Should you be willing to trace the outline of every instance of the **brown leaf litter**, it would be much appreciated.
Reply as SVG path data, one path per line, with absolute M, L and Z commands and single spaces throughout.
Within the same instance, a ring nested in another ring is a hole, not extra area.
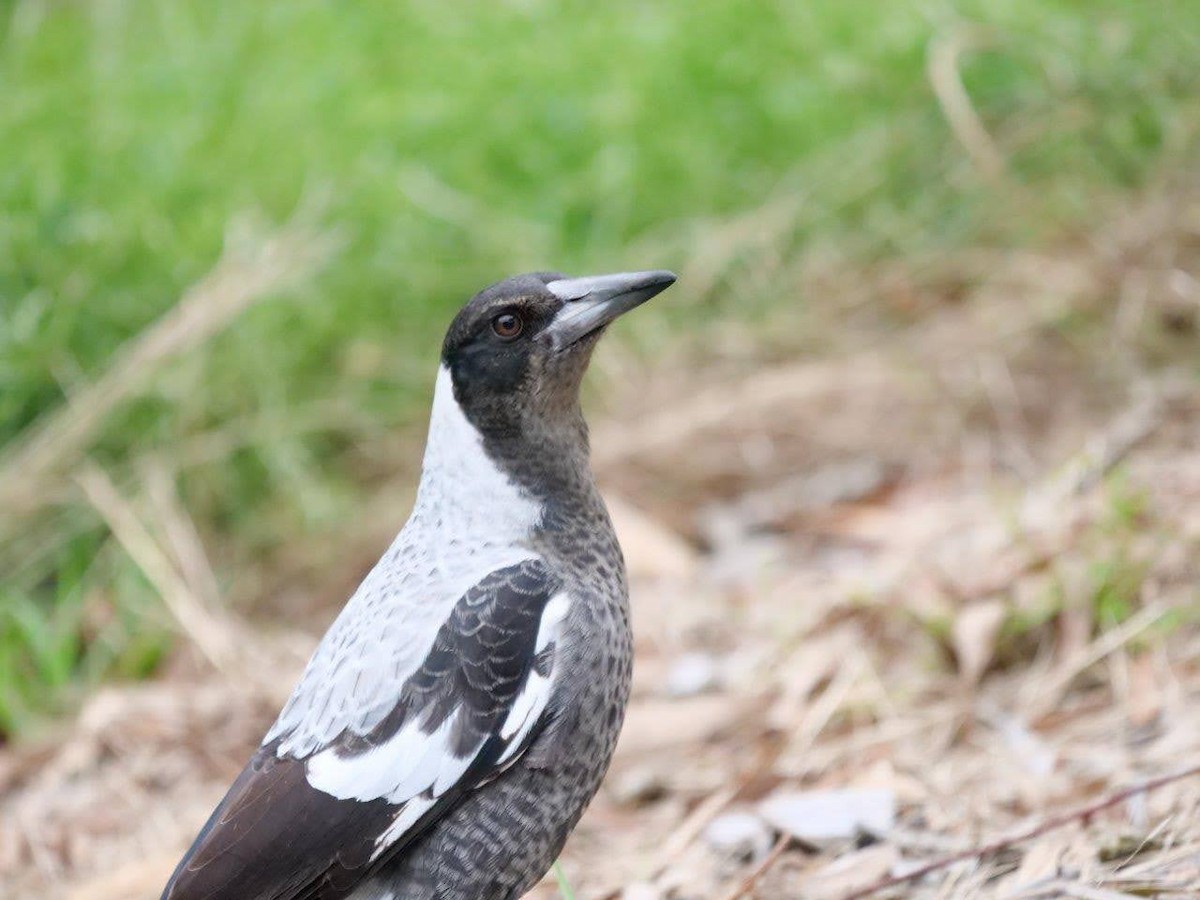
M 1021 256 L 978 267 L 971 292 L 868 351 L 738 373 L 718 360 L 686 388 L 651 373 L 625 408 L 596 429 L 596 459 L 630 557 L 638 656 L 632 705 L 612 772 L 566 849 L 562 866 L 578 897 L 665 900 L 696 898 L 1004 897 L 1179 898 L 1200 895 L 1200 778 L 1193 773 L 1145 791 L 1119 792 L 1200 765 L 1200 452 L 1200 387 L 1193 376 L 1129 361 L 1150 353 L 1133 333 L 1163 284 L 1143 216 L 1048 266 Z M 155 898 L 176 860 L 265 730 L 304 659 L 295 639 L 271 637 L 235 618 L 209 615 L 207 645 L 184 652 L 161 681 L 105 689 L 48 739 L 0 750 L 0 898 Z M 1101 296 L 1119 299 L 1096 314 L 1125 330 L 1111 354 L 1074 348 L 1052 324 Z M 92 493 L 135 545 L 143 537 L 98 473 L 90 474 Z M 548 900 L 558 891 L 549 880 L 531 895 Z M 1200 224 L 1180 226 L 1200 248 Z

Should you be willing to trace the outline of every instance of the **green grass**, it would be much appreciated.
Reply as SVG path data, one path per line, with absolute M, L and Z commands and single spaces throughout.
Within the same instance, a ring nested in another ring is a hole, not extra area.
M 562 900 L 576 900 L 576 894 L 560 863 L 556 861 L 552 868 L 552 871 Z
M 139 461 L 154 454 L 176 462 L 179 488 L 225 579 L 264 563 L 298 534 L 335 529 L 390 464 L 363 450 L 421 415 L 442 326 L 472 290 L 513 271 L 550 266 L 576 272 L 684 264 L 707 226 L 789 195 L 800 197 L 784 250 L 825 242 L 872 256 L 949 251 L 969 243 L 1026 244 L 1085 220 L 1098 201 L 1190 160 L 1200 92 L 1200 5 L 1184 2 L 776 2 L 717 0 L 707 3 L 337 3 L 312 0 L 113 0 L 83 4 L 0 0 L 0 446 L 11 441 L 105 370 L 116 348 L 161 315 L 218 257 L 230 222 L 247 213 L 276 224 L 319 196 L 321 225 L 343 232 L 344 251 L 316 278 L 252 309 L 223 334 L 166 369 L 141 396 L 111 414 L 89 452 L 135 495 Z M 147 670 L 164 647 L 167 624 L 150 590 L 87 506 L 67 490 L 66 498 L 22 522 L 0 522 L 0 596 L 0 732 L 15 729 L 77 681 Z M 943 117 L 925 76 L 926 46 L 970 21 L 992 29 L 991 50 L 965 55 L 962 75 L 980 114 L 1007 154 L 1019 198 L 976 177 Z M 703 297 L 682 284 L 674 302 L 641 315 L 647 334 L 656 320 L 693 324 L 804 301 L 781 286 L 741 290 L 728 275 Z M 185 452 L 212 438 L 229 449 L 215 454 Z

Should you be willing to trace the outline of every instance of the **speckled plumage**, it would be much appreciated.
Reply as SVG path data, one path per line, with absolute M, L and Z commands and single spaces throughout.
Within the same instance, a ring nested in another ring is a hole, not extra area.
M 540 529 L 534 544 L 576 597 L 567 620 L 563 654 L 559 661 L 565 676 L 552 700 L 553 720 L 523 755 L 521 764 L 467 799 L 439 823 L 427 837 L 382 871 L 374 884 L 353 895 L 354 900 L 368 900 L 380 884 L 403 884 L 399 892 L 377 896 L 408 900 L 495 900 L 519 897 L 548 870 L 601 782 L 616 744 L 628 699 L 632 662 L 632 642 L 624 567 L 611 522 L 594 488 L 587 501 L 555 514 L 550 528 Z
M 510 279 L 481 292 L 456 316 L 444 343 L 421 482 L 410 520 L 329 629 L 277 721 L 181 862 L 163 895 L 165 900 L 503 900 L 518 897 L 546 873 L 603 778 L 616 743 L 629 693 L 632 657 L 627 590 L 621 551 L 588 466 L 587 432 L 578 403 L 579 386 L 595 343 L 606 322 L 664 289 L 675 279 L 669 273 L 653 272 L 578 280 L 544 272 Z

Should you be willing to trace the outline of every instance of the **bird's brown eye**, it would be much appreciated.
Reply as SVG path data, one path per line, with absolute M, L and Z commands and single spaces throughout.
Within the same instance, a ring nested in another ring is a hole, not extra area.
M 521 334 L 524 324 L 522 320 L 518 315 L 511 313 L 504 313 L 495 317 L 492 322 L 492 327 L 495 334 L 504 339 L 512 339 Z

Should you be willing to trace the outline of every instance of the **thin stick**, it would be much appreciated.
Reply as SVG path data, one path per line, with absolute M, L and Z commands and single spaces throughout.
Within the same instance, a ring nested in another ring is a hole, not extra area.
M 1145 607 L 1117 627 L 1106 632 L 1094 641 L 1081 653 L 1065 661 L 1060 671 L 1051 675 L 1049 683 L 1041 686 L 1037 696 L 1031 699 L 1030 705 L 1033 711 L 1032 719 L 1039 719 L 1058 704 L 1072 682 L 1078 675 L 1127 644 L 1144 631 L 1150 628 L 1170 612 L 1170 607 L 1165 603 L 1155 603 Z
M 773 866 L 792 843 L 793 839 L 792 835 L 784 833 L 779 839 L 770 852 L 755 869 L 750 872 L 746 877 L 732 892 L 725 896 L 722 900 L 737 900 L 748 895 L 753 889 L 760 878 Z
M 86 462 L 75 479 L 88 500 L 103 519 L 118 542 L 155 588 L 182 630 L 218 670 L 230 672 L 236 656 L 236 642 L 227 622 L 219 611 L 209 609 L 196 597 L 183 577 L 127 500 L 122 496 L 106 472 L 94 463 Z
M 870 885 L 843 896 L 841 900 L 860 900 L 882 890 L 918 880 L 927 875 L 964 861 L 992 856 L 1012 846 L 1038 837 L 1078 821 L 1090 819 L 1094 815 L 1143 793 L 1149 793 L 1173 782 L 1200 775 L 1200 764 L 1175 773 L 1162 776 L 1122 790 L 1081 808 L 1049 818 L 1029 829 L 991 842 L 979 847 L 946 855 L 905 874 L 886 877 Z
M 1006 162 L 979 116 L 963 83 L 959 69 L 959 59 L 964 52 L 991 43 L 991 35 L 977 29 L 960 29 L 947 37 L 935 39 L 928 49 L 927 73 L 938 101 L 955 136 L 966 151 L 972 162 L 989 180 L 997 181 L 1005 174 Z
M 657 878 L 665 870 L 691 845 L 704 829 L 736 796 L 742 785 L 722 789 L 709 796 L 696 807 L 672 833 L 666 840 L 651 869 L 651 878 Z

